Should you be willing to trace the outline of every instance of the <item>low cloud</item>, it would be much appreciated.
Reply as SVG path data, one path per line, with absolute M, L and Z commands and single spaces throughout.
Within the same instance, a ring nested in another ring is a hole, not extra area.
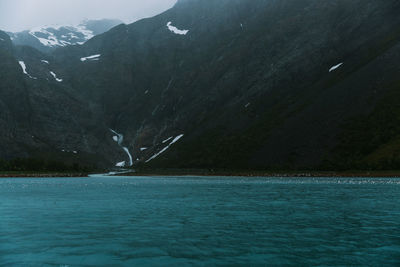
M 175 4 L 176 0 L 88 0 L 0 0 L 0 29 L 8 31 L 19 31 L 45 25 L 62 24 L 75 24 L 85 19 L 99 19 L 104 18 L 119 19 L 127 23 L 131 23 L 141 18 L 153 16 L 166 10 Z

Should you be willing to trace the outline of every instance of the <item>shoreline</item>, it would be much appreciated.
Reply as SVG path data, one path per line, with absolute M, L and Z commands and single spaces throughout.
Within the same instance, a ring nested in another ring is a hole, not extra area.
M 86 173 L 0 173 L 0 178 L 83 178 L 88 177 L 90 176 Z
M 30 172 L 22 173 L 15 172 L 5 173 L 0 173 L 0 178 L 87 178 L 99 176 L 117 177 L 152 176 L 178 176 L 182 177 L 187 176 L 192 176 L 211 177 L 215 176 L 236 177 L 254 177 L 277 178 L 338 178 L 342 177 L 357 178 L 400 178 L 400 171 L 320 171 L 301 171 L 297 172 L 293 171 L 233 171 L 223 170 L 175 169 L 149 169 L 143 170 L 136 170 L 120 172 L 111 172 L 102 174 L 84 173 L 59 173 L 55 172 L 51 173 L 28 173 Z
M 400 171 L 336 171 L 315 171 L 309 172 L 305 171 L 293 172 L 278 171 L 274 172 L 270 171 L 217 171 L 195 170 L 167 170 L 138 170 L 126 173 L 116 174 L 111 176 L 199 176 L 210 177 L 215 176 L 238 177 L 263 177 L 270 178 L 274 177 L 281 178 L 310 178 L 314 177 L 327 178 L 343 177 L 356 178 L 400 178 Z

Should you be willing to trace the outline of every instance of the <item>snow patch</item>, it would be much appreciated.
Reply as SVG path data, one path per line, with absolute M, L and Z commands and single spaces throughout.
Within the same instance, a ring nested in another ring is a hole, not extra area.
M 79 59 L 83 62 L 90 60 L 91 61 L 96 61 L 100 59 L 98 58 L 102 55 L 101 54 L 98 54 L 90 56 L 86 57 L 83 57 Z
M 123 139 L 123 135 L 118 133 L 115 131 L 111 129 L 109 130 L 113 133 L 117 135 L 115 136 L 113 136 L 114 141 L 115 141 L 119 144 L 117 145 L 122 145 Z M 115 137 L 117 138 L 114 138 Z
M 37 79 L 36 77 L 32 77 L 31 75 L 27 73 L 26 69 L 27 69 L 25 64 L 24 61 L 19 61 L 19 63 L 22 69 L 24 74 L 28 76 L 29 78 L 33 79 Z
M 172 27 L 172 22 L 168 22 L 167 25 L 168 29 L 172 32 L 179 35 L 185 35 L 190 31 L 188 30 L 179 30 L 177 27 L 173 26 Z
M 144 147 L 140 148 L 140 151 L 144 151 L 148 149 L 147 147 Z
M 173 136 L 170 137 L 162 141 L 163 144 L 167 142 L 173 138 Z
M 60 150 L 65 153 L 69 153 L 78 154 L 78 151 L 72 151 L 64 149 Z
M 61 82 L 64 80 L 62 79 L 57 78 L 57 76 L 54 72 L 50 71 L 50 73 L 54 78 L 57 82 Z
M 49 61 L 45 60 L 42 60 L 40 61 L 46 64 L 49 64 Z
M 127 162 L 123 161 L 118 163 L 117 162 L 116 167 L 125 167 L 126 163 Z
M 174 138 L 174 140 L 169 144 L 171 145 L 175 143 L 185 135 L 183 134 L 182 134 L 178 136 Z
M 145 162 L 147 163 L 156 158 L 163 153 L 172 145 L 175 143 L 185 135 L 183 134 L 180 135 L 176 137 L 171 141 L 169 145 L 164 148 L 159 152 L 154 155 Z
M 334 66 L 329 69 L 329 72 L 333 72 L 334 71 L 343 65 L 345 63 L 342 63 L 344 62 L 340 63 Z

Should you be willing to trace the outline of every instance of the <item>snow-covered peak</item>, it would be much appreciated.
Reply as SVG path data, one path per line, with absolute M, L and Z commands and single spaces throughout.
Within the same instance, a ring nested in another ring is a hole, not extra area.
M 8 33 L 15 45 L 28 45 L 36 48 L 40 50 L 53 49 L 58 47 L 62 47 L 70 45 L 81 45 L 96 35 L 100 34 L 107 31 L 113 27 L 121 23 L 121 21 L 115 20 L 87 20 L 77 25 L 53 25 L 41 27 L 37 27 L 26 31 L 15 33 Z
M 116 163 L 116 167 L 125 167 L 126 163 L 127 162 L 124 161 Z
M 53 47 L 58 47 L 70 45 L 78 45 L 82 44 L 93 37 L 94 37 L 94 33 L 90 30 L 85 27 L 85 25 L 79 25 L 75 26 L 62 26 L 40 27 L 29 30 L 29 34 L 39 40 L 44 46 Z

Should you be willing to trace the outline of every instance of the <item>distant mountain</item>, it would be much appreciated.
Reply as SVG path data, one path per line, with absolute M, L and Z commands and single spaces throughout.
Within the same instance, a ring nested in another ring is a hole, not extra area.
M 4 58 L 0 63 L 0 126 L 8 129 L 0 132 L 0 157 L 7 158 L 22 156 L 51 157 L 92 162 L 98 160 L 99 164 L 179 168 L 266 169 L 400 169 L 400 64 L 400 2 L 396 0 L 379 1 L 375 0 L 331 1 L 309 0 L 180 0 L 173 8 L 155 17 L 141 20 L 129 25 L 119 25 L 81 45 L 62 47 L 47 55 L 25 46 L 13 47 L 8 39 L 0 51 Z
M 65 25 L 40 27 L 25 31 L 14 33 L 7 33 L 10 35 L 12 42 L 16 45 L 25 45 L 33 47 L 43 52 L 51 52 L 56 48 L 71 45 L 80 45 L 96 35 L 106 32 L 113 27 L 122 23 L 122 21 L 118 20 L 103 19 L 101 20 L 87 20 L 78 25 L 73 26 L 71 25 Z

